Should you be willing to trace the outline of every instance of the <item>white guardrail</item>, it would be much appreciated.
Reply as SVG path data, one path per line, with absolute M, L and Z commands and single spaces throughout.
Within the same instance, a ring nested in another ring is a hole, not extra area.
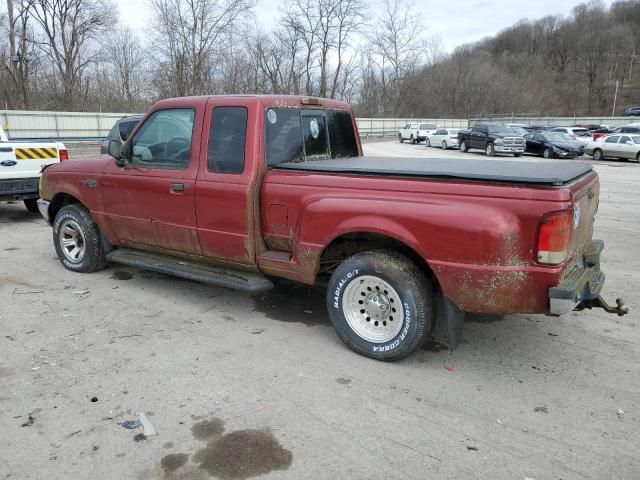
M 0 110 L 0 124 L 11 140 L 39 140 L 46 139 L 70 141 L 94 141 L 104 138 L 117 120 L 129 113 L 74 112 L 33 111 Z M 409 123 L 434 123 L 440 127 L 465 129 L 474 123 L 490 120 L 469 119 L 387 118 L 356 118 L 361 137 L 396 137 L 399 129 Z M 490 121 L 504 123 L 524 123 L 530 125 L 563 125 L 568 126 L 576 124 L 603 124 L 615 126 L 634 122 L 634 117 L 530 117 L 526 118 L 505 117 L 499 119 L 491 117 Z

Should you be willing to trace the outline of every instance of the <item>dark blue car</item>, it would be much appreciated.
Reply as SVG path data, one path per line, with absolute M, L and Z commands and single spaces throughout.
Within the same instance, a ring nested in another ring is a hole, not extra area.
M 575 140 L 567 134 L 558 132 L 539 132 L 537 133 L 530 133 L 525 136 L 526 144 L 526 153 L 542 156 L 545 158 L 575 158 L 583 155 L 585 143 Z

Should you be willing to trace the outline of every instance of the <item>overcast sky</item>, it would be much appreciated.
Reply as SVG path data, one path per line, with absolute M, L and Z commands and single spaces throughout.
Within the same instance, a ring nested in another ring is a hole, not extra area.
M 427 37 L 435 35 L 441 38 L 443 47 L 449 51 L 459 45 L 477 40 L 492 35 L 523 18 L 536 19 L 549 14 L 569 15 L 575 5 L 582 2 L 571 0 L 460 0 L 454 2 L 427 0 L 413 0 L 413 8 L 425 24 Z M 120 11 L 121 19 L 136 30 L 147 25 L 149 16 L 147 1 L 116 0 Z M 276 23 L 279 13 L 279 7 L 286 4 L 286 0 L 257 0 L 256 15 L 263 27 L 267 29 Z M 373 18 L 379 12 L 385 0 L 362 0 L 371 7 L 369 18 Z M 608 6 L 613 0 L 604 0 Z

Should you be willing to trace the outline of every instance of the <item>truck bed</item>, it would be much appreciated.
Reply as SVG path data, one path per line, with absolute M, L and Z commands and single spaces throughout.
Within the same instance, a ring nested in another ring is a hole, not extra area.
M 272 168 L 320 172 L 420 177 L 520 183 L 556 186 L 566 184 L 591 171 L 593 166 L 585 163 L 554 161 L 544 162 L 536 161 L 472 159 L 451 159 L 380 157 L 366 157 L 356 157 L 303 162 L 299 163 L 289 162 L 276 165 Z

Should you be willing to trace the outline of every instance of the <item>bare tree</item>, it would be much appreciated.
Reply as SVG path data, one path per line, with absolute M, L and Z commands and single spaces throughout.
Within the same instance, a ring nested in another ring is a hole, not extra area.
M 163 91 L 171 95 L 186 95 L 203 94 L 210 91 L 215 60 L 222 57 L 222 52 L 226 45 L 225 38 L 245 15 L 249 13 L 254 4 L 254 0 L 152 0 L 151 5 L 154 16 L 152 22 L 152 37 L 160 64 L 157 81 L 161 84 Z
M 82 94 L 82 75 L 87 66 L 92 62 L 97 49 L 95 44 L 108 26 L 107 19 L 115 7 L 106 0 L 39 0 L 34 3 L 34 17 L 40 25 L 44 38 L 39 44 L 44 53 L 50 57 L 60 82 L 62 91 L 61 104 L 63 108 L 72 109 L 78 102 L 74 95 Z
M 147 54 L 142 45 L 140 38 L 127 27 L 121 27 L 116 33 L 108 50 L 109 54 L 109 63 L 114 67 L 119 96 L 124 100 L 123 107 L 128 111 L 135 111 L 139 108 L 145 89 L 145 85 L 147 78 Z
M 9 35 L 9 52 L 5 67 L 11 79 L 12 85 L 12 94 L 8 97 L 13 100 L 14 105 L 27 109 L 30 107 L 30 97 L 29 92 L 30 76 L 36 55 L 34 51 L 33 34 L 31 27 L 32 22 L 33 0 L 18 0 L 16 5 L 13 0 L 7 0 L 7 14 Z

